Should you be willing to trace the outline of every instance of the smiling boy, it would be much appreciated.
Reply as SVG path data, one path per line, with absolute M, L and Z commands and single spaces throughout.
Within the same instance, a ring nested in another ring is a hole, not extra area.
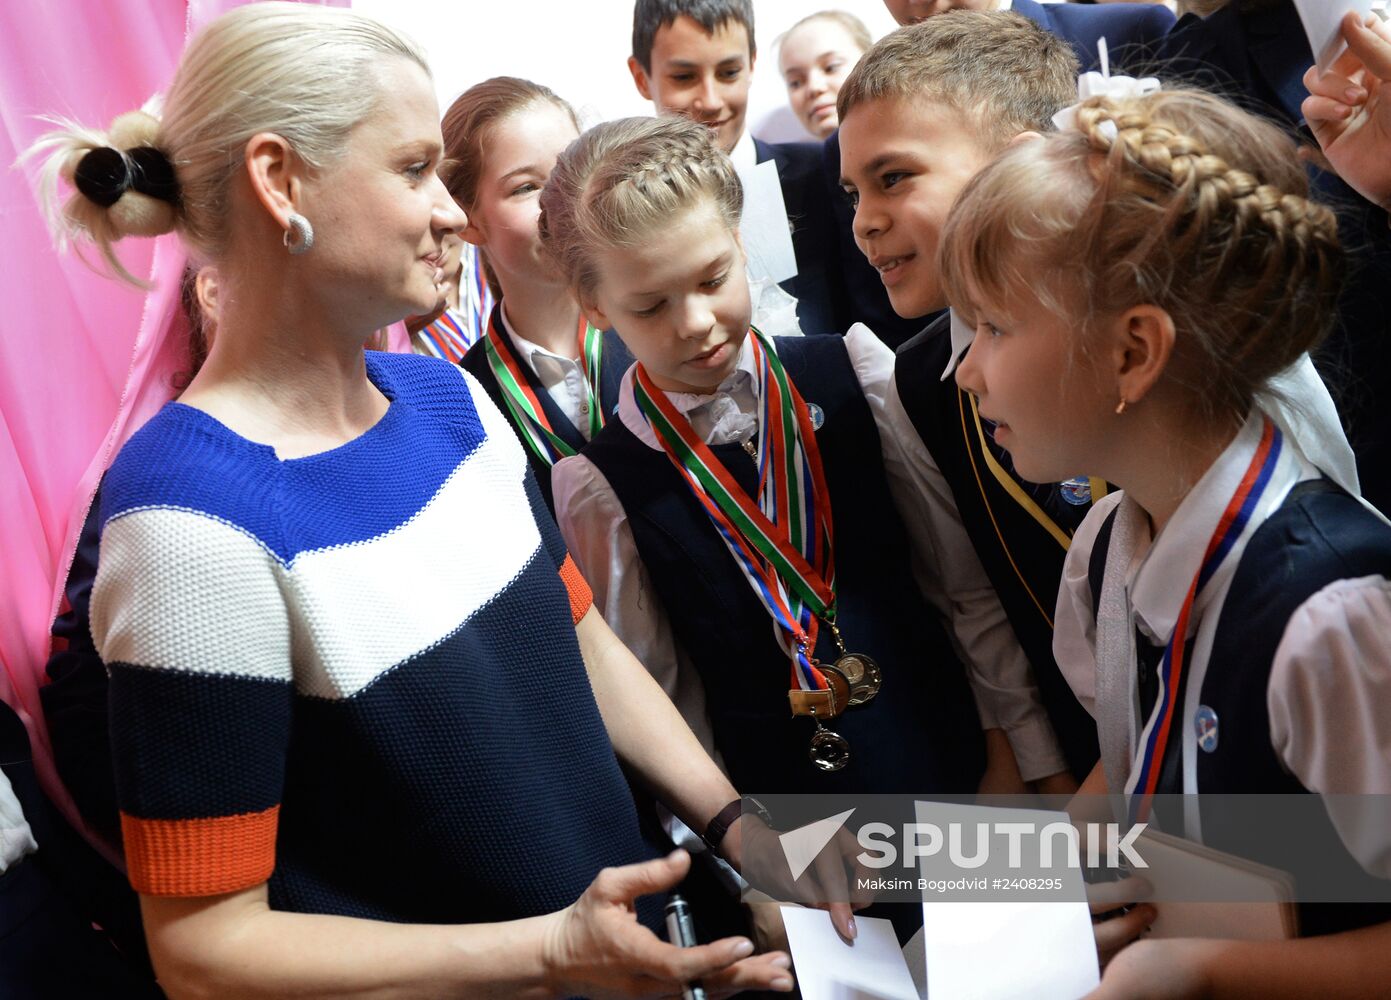
M 830 198 L 822 171 L 820 146 L 810 143 L 770 144 L 754 138 L 747 130 L 746 114 L 756 55 L 752 0 L 637 0 L 634 7 L 632 53 L 627 62 L 637 90 L 662 115 L 681 115 L 711 127 L 719 145 L 742 173 L 767 160 L 775 161 L 792 238 L 797 274 L 780 285 L 798 300 L 797 317 L 804 334 L 843 333 L 850 325 L 845 306 Z
M 1010 144 L 1050 127 L 1052 115 L 1075 99 L 1078 62 L 1066 42 L 1018 14 L 958 11 L 897 30 L 871 48 L 842 86 L 838 100 L 842 185 L 855 203 L 853 230 L 857 246 L 878 273 L 895 311 L 903 318 L 924 317 L 947 307 L 938 270 L 938 241 L 952 203 L 971 178 Z M 1052 655 L 1052 616 L 1066 547 L 1089 505 L 1083 486 L 1070 484 L 1039 486 L 1021 481 L 974 411 L 972 399 L 948 378 L 971 333 L 944 314 L 899 350 L 889 402 L 908 465 L 928 490 L 957 512 L 1024 650 L 1071 772 L 1083 776 L 1097 759 L 1095 726 L 1062 680 Z M 1037 728 L 1001 719 L 1026 780 L 1046 778 L 1055 759 Z

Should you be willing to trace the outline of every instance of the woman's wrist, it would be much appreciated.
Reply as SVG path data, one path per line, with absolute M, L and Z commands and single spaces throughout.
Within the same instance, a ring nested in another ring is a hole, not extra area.
M 520 952 L 518 971 L 521 982 L 519 993 L 535 1000 L 552 1000 L 568 995 L 564 990 L 567 966 L 565 959 L 565 922 L 573 905 L 561 910 L 516 922 L 525 926 L 517 937 Z

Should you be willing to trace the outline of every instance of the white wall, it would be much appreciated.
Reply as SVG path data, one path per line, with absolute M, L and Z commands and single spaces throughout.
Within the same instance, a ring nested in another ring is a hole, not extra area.
M 625 62 L 631 50 L 632 2 L 625 0 L 368 0 L 353 0 L 352 7 L 407 33 L 426 48 L 435 77 L 441 112 L 470 85 L 496 75 L 520 76 L 548 86 L 575 105 L 586 124 L 617 117 L 652 113 L 652 106 L 637 95 Z M 754 0 L 758 57 L 748 116 L 754 134 L 770 141 L 810 140 L 789 110 L 778 70 L 774 40 L 788 26 L 809 13 L 832 6 L 859 15 L 877 39 L 895 26 L 880 0 Z

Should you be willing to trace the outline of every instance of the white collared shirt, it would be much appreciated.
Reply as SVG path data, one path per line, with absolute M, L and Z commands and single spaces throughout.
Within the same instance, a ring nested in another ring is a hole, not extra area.
M 751 170 L 757 163 L 757 153 L 752 136 L 746 125 L 745 129 L 729 154 L 729 158 L 737 171 Z
M 915 576 L 929 601 L 952 624 L 949 632 L 963 658 L 984 726 L 1002 726 L 1011 736 L 1027 780 L 1066 769 L 1033 683 L 1031 669 L 964 530 L 945 483 L 926 483 L 904 458 L 898 442 L 917 437 L 900 405 L 895 413 L 889 402 L 894 353 L 860 323 L 845 334 L 845 346 L 877 426 L 887 482 L 912 544 Z M 583 455 L 564 459 L 555 466 L 552 479 L 556 517 L 570 551 L 592 589 L 601 614 L 667 692 L 708 751 L 714 748 L 701 681 L 676 643 L 668 619 L 638 553 L 624 509 L 603 474 Z M 756 397 L 752 351 L 746 339 L 736 370 L 713 396 L 668 395 L 710 444 L 746 441 L 756 433 Z M 630 369 L 620 395 L 618 417 L 648 447 L 661 447 L 633 399 Z
M 577 357 L 568 357 L 554 353 L 518 335 L 509 323 L 505 299 L 500 310 L 505 332 L 510 338 L 522 363 L 531 369 L 558 407 L 588 441 L 590 434 L 590 394 L 583 370 Z
M 1391 794 L 1391 662 L 1391 582 L 1380 576 L 1336 581 L 1309 598 L 1290 618 L 1276 651 L 1264 702 L 1269 715 L 1272 746 L 1282 763 L 1307 789 L 1326 794 Z M 1189 493 L 1156 539 L 1149 535 L 1148 519 L 1142 516 L 1132 554 L 1119 553 L 1120 565 L 1128 565 L 1124 587 L 1130 623 L 1159 647 L 1173 636 L 1179 611 L 1218 522 L 1257 448 L 1264 414 L 1256 409 L 1233 441 Z M 1066 560 L 1055 620 L 1054 651 L 1061 671 L 1084 706 L 1099 720 L 1111 712 L 1134 713 L 1123 704 L 1097 703 L 1097 690 L 1108 690 L 1133 705 L 1138 667 L 1133 647 L 1124 662 L 1099 662 L 1097 626 L 1088 571 L 1098 531 L 1114 507 L 1134 504 L 1119 490 L 1097 503 L 1076 532 Z M 1285 448 L 1249 524 L 1196 600 L 1190 621 L 1189 671 L 1182 724 L 1184 792 L 1197 792 L 1193 718 L 1224 601 L 1247 541 L 1299 482 L 1319 477 L 1320 471 L 1288 436 Z M 1391 844 L 1332 816 L 1348 848 L 1373 874 L 1391 874 Z M 1148 720 L 1133 718 L 1131 726 L 1133 752 Z M 1134 782 L 1133 756 L 1127 784 Z

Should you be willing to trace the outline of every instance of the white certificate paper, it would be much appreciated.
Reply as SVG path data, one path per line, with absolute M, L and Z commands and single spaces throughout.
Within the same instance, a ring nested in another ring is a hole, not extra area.
M 1326 71 L 1347 47 L 1338 29 L 1343 18 L 1349 11 L 1354 11 L 1364 19 L 1372 10 L 1374 0 L 1293 0 L 1305 28 L 1316 63 L 1321 71 Z
M 1062 877 L 1075 881 L 1064 895 L 1073 901 L 934 901 L 925 897 L 923 934 L 928 997 L 956 1000 L 1077 1000 L 1100 984 L 1100 974 L 1089 908 L 1085 902 L 1080 868 L 1071 868 Z M 995 811 L 1011 822 L 1027 813 L 1040 827 L 1069 820 L 1064 812 L 957 806 L 921 801 L 916 803 L 917 823 L 942 825 L 968 818 L 972 824 Z
M 741 239 L 748 258 L 747 270 L 750 277 L 768 279 L 775 283 L 789 279 L 797 274 L 795 255 L 781 186 L 775 161 L 769 160 L 757 164 L 750 170 L 739 171 L 744 197 L 740 226 Z
M 826 911 L 784 905 L 782 912 L 798 983 L 804 1000 L 920 1000 L 891 923 L 887 920 L 856 916 L 857 938 L 848 944 L 838 935 Z

